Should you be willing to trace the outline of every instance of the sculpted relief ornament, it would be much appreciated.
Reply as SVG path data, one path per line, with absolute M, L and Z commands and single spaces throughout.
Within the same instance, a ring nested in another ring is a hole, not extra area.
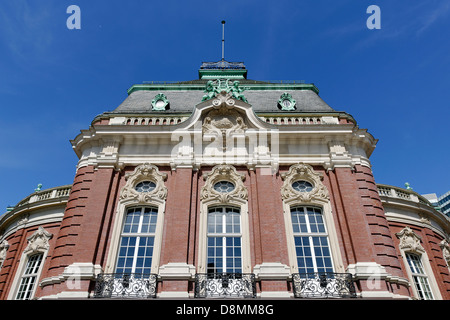
M 214 201 L 225 204 L 234 201 L 242 202 L 243 201 L 247 201 L 248 197 L 248 192 L 243 183 L 245 177 L 243 174 L 239 174 L 233 166 L 229 165 L 216 165 L 209 174 L 204 174 L 205 184 L 201 190 L 201 201 Z M 222 188 L 218 188 L 225 182 L 229 183 L 228 189 Z
M 0 244 L 0 268 L 2 267 L 4 260 L 5 262 L 7 252 L 9 247 L 9 243 L 5 240 L 3 240 Z
M 310 165 L 304 164 L 295 164 L 290 167 L 288 172 L 281 174 L 281 176 L 284 182 L 281 188 L 281 195 L 283 200 L 296 200 L 302 202 L 311 202 L 312 200 L 327 201 L 329 200 L 329 195 L 328 191 L 322 182 L 322 175 L 319 173 L 314 171 Z M 297 185 L 303 184 L 309 186 L 302 189 L 294 187 Z
M 444 260 L 445 260 L 448 267 L 450 268 L 450 246 L 449 242 L 445 239 L 441 241 L 439 245 L 441 247 L 443 254 Z M 1 256 L 0 258 L 1 260 Z
M 420 241 L 421 243 L 421 238 L 410 228 L 409 227 L 405 227 L 401 232 L 395 234 L 400 240 L 400 249 L 408 251 L 410 251 L 418 253 L 424 253 L 425 249 L 421 246 Z
M 231 133 L 243 133 L 248 128 L 244 121 L 243 117 L 235 110 L 229 109 L 225 107 L 221 107 L 221 108 L 210 111 L 206 116 L 203 121 L 202 129 L 204 134 L 224 134 L 228 135 Z
M 156 166 L 146 163 L 135 168 L 134 172 L 125 174 L 126 184 L 120 193 L 120 200 L 134 200 L 140 203 L 146 203 L 154 200 L 159 201 L 165 200 L 167 196 L 167 189 L 164 184 L 167 177 L 167 173 L 161 173 Z M 144 184 L 144 187 L 139 188 L 139 183 Z
M 53 235 L 46 231 L 43 227 L 39 227 L 39 229 L 32 235 L 26 240 L 28 240 L 28 244 L 24 251 L 25 254 L 45 251 L 49 249 L 49 240 L 53 237 L 51 236 Z

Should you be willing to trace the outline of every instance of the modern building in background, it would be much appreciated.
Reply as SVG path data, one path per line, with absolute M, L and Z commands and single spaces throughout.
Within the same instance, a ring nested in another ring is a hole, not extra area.
M 450 191 L 448 191 L 448 192 L 442 195 L 438 198 L 438 203 L 440 207 L 441 212 L 446 215 L 450 217 Z
M 429 194 L 424 194 L 423 197 L 425 197 L 436 209 L 437 210 L 441 212 L 447 216 L 450 217 L 450 191 L 449 191 L 444 194 L 438 197 L 435 193 Z
M 236 297 L 251 299 L 268 298 L 301 299 L 315 298 L 394 299 L 450 299 L 450 219 L 434 208 L 427 199 L 412 190 L 376 184 L 369 159 L 378 141 L 365 129 L 359 128 L 355 119 L 348 113 L 334 109 L 322 100 L 316 85 L 295 81 L 272 82 L 249 80 L 244 63 L 221 61 L 201 64 L 196 80 L 181 82 L 148 82 L 130 87 L 127 97 L 116 109 L 99 115 L 70 142 L 79 159 L 73 185 L 35 191 L 0 217 L 0 299 L 110 299 L 114 298 L 157 299 L 174 298 L 197 299 Z

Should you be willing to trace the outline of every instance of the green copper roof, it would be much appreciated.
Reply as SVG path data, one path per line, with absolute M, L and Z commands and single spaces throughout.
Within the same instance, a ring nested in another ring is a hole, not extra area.
M 207 84 L 207 78 L 202 80 L 184 81 L 148 81 L 142 84 L 136 84 L 130 87 L 127 91 L 129 96 L 133 92 L 142 90 L 151 91 L 204 91 Z M 261 91 L 270 90 L 310 90 L 318 94 L 320 90 L 313 84 L 307 84 L 302 81 L 297 80 L 269 81 L 260 81 L 244 79 L 239 79 L 240 84 L 250 88 L 248 89 Z
M 188 113 L 193 110 L 194 106 L 214 96 L 217 90 L 231 93 L 235 99 L 241 100 L 251 104 L 255 112 L 271 113 L 286 112 L 336 112 L 319 97 L 319 90 L 314 84 L 305 82 L 301 80 L 261 81 L 247 79 L 247 70 L 243 62 L 230 62 L 223 60 L 216 62 L 203 62 L 199 70 L 199 79 L 187 81 L 147 81 L 141 84 L 135 84 L 128 89 L 128 98 L 112 112 L 117 113 L 138 113 L 149 112 L 178 113 Z

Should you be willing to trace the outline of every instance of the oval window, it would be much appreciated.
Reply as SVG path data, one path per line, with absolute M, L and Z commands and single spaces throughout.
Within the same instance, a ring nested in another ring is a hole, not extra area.
M 135 188 L 136 191 L 139 192 L 149 192 L 153 191 L 156 187 L 156 184 L 152 181 L 145 181 L 138 183 Z
M 296 181 L 292 184 L 292 188 L 297 191 L 300 192 L 308 192 L 312 191 L 313 187 L 313 186 L 310 182 L 302 180 L 298 180 L 300 181 Z
M 214 190 L 221 193 L 225 193 L 233 191 L 235 187 L 234 184 L 228 181 L 218 181 L 214 186 Z

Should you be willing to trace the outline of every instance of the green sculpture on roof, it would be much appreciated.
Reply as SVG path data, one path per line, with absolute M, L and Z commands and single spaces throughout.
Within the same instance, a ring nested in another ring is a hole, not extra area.
M 217 86 L 214 86 L 214 82 L 211 80 L 209 80 L 206 85 L 205 91 L 203 92 L 207 93 L 203 96 L 202 101 L 205 101 L 214 98 L 220 91 Z
M 169 101 L 165 95 L 161 93 L 160 93 L 156 95 L 152 101 L 152 110 L 159 111 L 161 111 L 166 110 L 169 104 Z
M 278 104 L 281 108 L 281 110 L 286 111 L 291 111 L 296 109 L 296 102 L 289 93 L 285 92 L 286 93 L 283 93 L 278 101 Z
M 242 93 L 244 91 L 249 88 L 240 88 L 239 85 L 240 84 L 239 81 L 234 81 L 233 85 L 230 89 L 231 93 L 232 93 L 232 97 L 238 100 L 244 101 L 244 102 L 248 103 L 247 99 L 245 97 Z
M 241 89 L 239 81 L 234 81 L 230 86 L 230 79 L 218 79 L 214 81 L 209 80 L 206 85 L 205 90 L 205 94 L 201 100 L 204 101 L 211 99 L 217 96 L 218 93 L 231 93 L 231 95 L 234 99 L 243 101 L 248 103 L 247 98 L 246 100 L 245 96 L 241 93 L 250 88 L 245 87 Z

